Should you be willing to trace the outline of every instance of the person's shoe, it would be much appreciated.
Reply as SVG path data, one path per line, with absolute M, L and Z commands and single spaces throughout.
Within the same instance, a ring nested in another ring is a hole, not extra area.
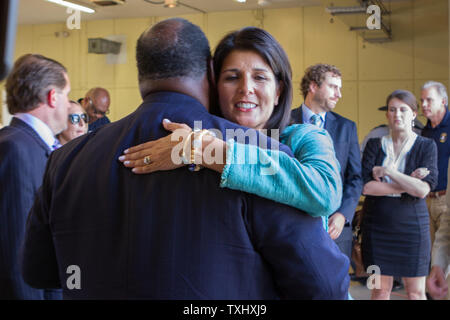
M 393 284 L 392 291 L 396 291 L 400 290 L 404 288 L 403 283 L 395 280 L 394 279 Z

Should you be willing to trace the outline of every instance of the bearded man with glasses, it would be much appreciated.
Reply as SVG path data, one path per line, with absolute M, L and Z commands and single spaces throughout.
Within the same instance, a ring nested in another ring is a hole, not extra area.
M 98 87 L 89 90 L 86 94 L 85 98 L 81 102 L 83 107 L 87 113 L 89 117 L 89 122 L 88 131 L 90 132 L 96 130 L 106 124 L 110 123 L 110 121 L 106 115 L 109 114 L 110 98 L 109 92 L 103 88 Z

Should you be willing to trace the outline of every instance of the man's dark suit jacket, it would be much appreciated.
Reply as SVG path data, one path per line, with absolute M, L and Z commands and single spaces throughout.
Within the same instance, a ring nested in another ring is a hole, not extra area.
M 51 151 L 47 145 L 29 125 L 17 118 L 13 118 L 10 125 L 0 130 L 0 299 L 36 299 L 51 298 L 53 294 L 48 295 L 44 291 L 32 288 L 23 281 L 19 267 L 19 251 L 24 235 L 27 215 L 33 204 L 34 198 L 42 182 L 47 160 Z
M 206 169 L 191 173 L 187 167 L 144 175 L 135 175 L 117 160 L 128 147 L 168 135 L 161 125 L 163 118 L 193 126 L 194 120 L 203 120 L 202 128 L 217 128 L 224 133 L 226 128 L 242 128 L 235 124 L 209 114 L 199 102 L 188 96 L 172 92 L 160 92 L 149 95 L 135 112 L 88 135 L 72 141 L 53 153 L 50 157 L 43 185 L 28 219 L 23 258 L 24 279 L 30 284 L 37 287 L 62 285 L 64 298 L 124 299 L 266 299 L 287 298 L 346 299 L 349 284 L 347 259 L 324 231 L 320 219 L 311 217 L 293 208 L 241 192 L 219 188 L 220 174 Z M 75 283 L 78 278 L 81 289 L 71 289 L 66 285 Z M 80 268 L 80 275 L 67 268 L 74 265 Z
M 362 179 L 361 160 L 356 125 L 354 122 L 339 115 L 333 112 L 327 112 L 324 127 L 329 133 L 332 138 L 336 155 L 341 167 L 341 176 L 343 183 L 343 194 L 341 206 L 337 211 L 344 215 L 348 223 L 347 228 L 351 229 L 351 223 L 361 195 L 363 184 Z M 296 123 L 303 123 L 303 119 L 302 106 L 291 111 L 291 118 Z M 348 235 L 351 240 L 351 230 L 344 232 L 336 241 L 344 240 L 348 241 Z M 346 239 L 339 239 L 343 237 Z

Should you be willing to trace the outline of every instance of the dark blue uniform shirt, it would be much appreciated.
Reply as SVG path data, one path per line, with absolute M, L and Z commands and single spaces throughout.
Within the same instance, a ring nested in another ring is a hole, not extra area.
M 106 124 L 110 123 L 110 120 L 105 116 L 101 118 L 90 124 L 89 123 L 88 130 L 89 132 L 93 131 L 101 127 Z
M 438 178 L 438 183 L 436 187 L 433 191 L 439 191 L 446 190 L 447 186 L 447 175 L 448 163 L 450 155 L 450 141 L 449 137 L 450 133 L 450 114 L 448 109 L 441 123 L 434 128 L 433 129 L 429 120 L 428 120 L 422 132 L 422 136 L 430 138 L 434 140 L 437 145 L 438 153 L 438 169 L 439 173 Z

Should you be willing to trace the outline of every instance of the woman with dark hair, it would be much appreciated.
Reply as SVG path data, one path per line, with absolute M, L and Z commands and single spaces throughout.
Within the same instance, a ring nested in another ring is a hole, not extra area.
M 419 136 L 413 130 L 414 121 L 418 109 L 416 99 L 410 91 L 396 90 L 386 98 L 388 109 L 386 115 L 388 122 L 390 134 L 381 138 L 370 139 L 364 151 L 362 163 L 364 184 L 363 193 L 366 197 L 363 206 L 362 235 L 362 254 L 365 267 L 375 266 L 374 270 L 379 270 L 380 277 L 376 278 L 375 286 L 372 290 L 372 299 L 389 299 L 394 276 L 402 277 L 409 299 L 425 299 L 425 279 L 429 272 L 430 254 L 431 247 L 430 240 L 428 210 L 424 199 L 437 182 L 437 147 L 431 139 Z
M 313 216 L 320 216 L 324 218 L 324 227 L 327 228 L 327 217 L 339 207 L 342 195 L 342 185 L 339 165 L 335 155 L 331 138 L 326 131 L 310 124 L 299 124 L 286 127 L 290 119 L 290 111 L 292 99 L 292 74 L 290 65 L 286 54 L 278 42 L 266 31 L 251 26 L 229 34 L 218 44 L 214 56 L 214 70 L 217 83 L 218 105 L 212 107 L 210 111 L 238 124 L 259 130 L 267 130 L 272 137 L 282 131 L 281 142 L 292 148 L 295 159 L 277 150 L 260 148 L 254 145 L 238 143 L 232 139 L 226 141 L 206 135 L 202 137 L 201 157 L 203 166 L 221 173 L 221 186 L 248 192 L 299 208 Z M 148 142 L 125 151 L 126 155 L 119 158 L 128 167 L 134 167 L 133 172 L 141 174 L 162 170 L 168 170 L 180 167 L 171 161 L 172 149 L 180 142 L 172 140 L 171 135 L 159 140 Z M 191 127 L 166 121 L 162 124 L 168 131 L 185 130 L 184 137 L 191 133 Z M 215 154 L 224 154 L 218 161 L 212 162 L 206 158 L 205 151 L 212 145 L 219 146 Z M 276 169 L 276 173 L 262 173 L 267 164 Z
M 232 32 L 223 38 L 216 48 L 213 61 L 215 78 L 218 83 L 218 98 L 219 106 L 214 103 L 211 112 L 212 113 L 220 116 L 224 116 L 229 120 L 245 125 L 226 116 L 226 111 L 223 106 L 228 103 L 226 95 L 220 95 L 220 90 L 224 88 L 221 77 L 224 72 L 223 65 L 226 59 L 231 53 L 235 53 L 238 57 L 245 52 L 252 52 L 260 57 L 270 68 L 275 78 L 279 92 L 279 99 L 269 118 L 264 126 L 266 129 L 275 128 L 283 132 L 290 120 L 290 116 L 292 99 L 292 70 L 287 56 L 280 44 L 267 32 L 262 29 L 252 27 L 244 28 L 239 31 Z M 254 115 L 250 113 L 248 118 L 254 118 Z M 255 127 L 251 125 L 246 125 L 249 127 Z

